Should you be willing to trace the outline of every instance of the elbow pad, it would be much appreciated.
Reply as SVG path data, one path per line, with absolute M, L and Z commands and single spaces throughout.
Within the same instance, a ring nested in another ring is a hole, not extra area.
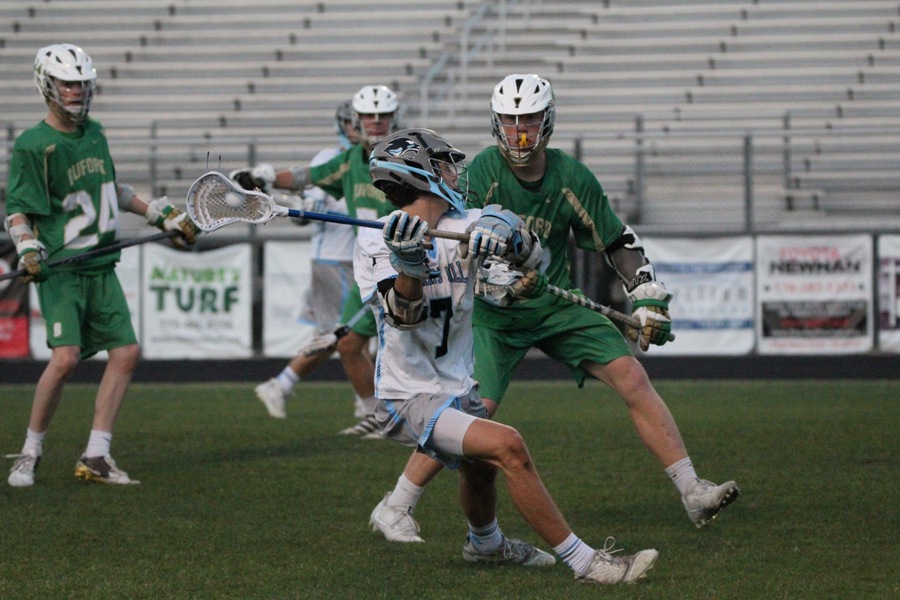
M 291 174 L 293 178 L 293 187 L 290 189 L 297 191 L 305 189 L 309 184 L 310 177 L 308 168 L 297 165 L 293 165 L 287 169 Z
M 388 324 L 400 330 L 407 331 L 415 328 L 421 325 L 426 320 L 427 316 L 424 303 L 424 298 L 420 298 L 416 300 L 409 300 L 396 293 L 392 285 L 382 297 L 382 302 L 385 312 L 385 319 Z
M 120 210 L 128 212 L 134 212 L 131 206 L 132 201 L 137 195 L 133 187 L 127 184 L 117 184 L 117 204 Z
M 15 213 L 7 216 L 5 220 L 5 227 L 11 238 L 13 243 L 18 247 L 23 240 L 25 234 L 31 238 L 36 238 L 33 229 L 27 216 L 22 213 Z M 20 217 L 24 222 L 14 226 L 11 221 L 16 217 Z

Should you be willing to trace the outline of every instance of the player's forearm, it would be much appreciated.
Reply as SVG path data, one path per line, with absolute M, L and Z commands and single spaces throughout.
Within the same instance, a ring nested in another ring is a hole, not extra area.
M 422 298 L 424 293 L 423 281 L 420 279 L 401 273 L 399 273 L 394 283 L 394 290 L 403 297 L 409 300 L 414 301 Z
M 307 187 L 310 180 L 309 169 L 304 167 L 297 166 L 293 166 L 285 170 L 276 172 L 274 181 L 272 185 L 276 188 L 294 191 L 300 191 Z

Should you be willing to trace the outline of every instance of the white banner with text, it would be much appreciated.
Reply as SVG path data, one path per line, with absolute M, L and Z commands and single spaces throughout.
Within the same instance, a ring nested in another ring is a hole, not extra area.
M 304 295 L 311 282 L 311 247 L 309 241 L 270 241 L 265 243 L 263 289 L 263 355 L 270 357 L 291 357 L 312 338 L 314 327 L 300 322 L 299 317 L 304 306 Z
M 657 277 L 673 295 L 670 308 L 676 340 L 660 347 L 651 347 L 651 354 L 688 355 L 740 355 L 750 353 L 754 347 L 754 283 L 752 238 L 748 236 L 701 239 L 669 238 L 643 239 L 646 255 L 654 266 Z
M 834 354 L 867 352 L 873 348 L 873 241 L 870 235 L 796 236 L 761 236 L 757 238 L 757 319 L 758 349 L 760 354 Z
M 142 275 L 143 315 L 143 356 L 150 359 L 170 359 L 247 358 L 253 356 L 252 339 L 252 289 L 251 248 L 250 244 L 238 244 L 200 253 L 184 252 L 158 245 L 145 246 Z

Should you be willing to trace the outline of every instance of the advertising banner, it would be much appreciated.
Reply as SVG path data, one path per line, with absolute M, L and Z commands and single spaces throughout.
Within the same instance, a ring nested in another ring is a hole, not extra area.
M 657 277 L 673 295 L 670 308 L 676 340 L 660 347 L 653 346 L 650 351 L 653 355 L 740 355 L 750 353 L 754 347 L 754 282 L 752 237 L 740 237 L 697 239 L 672 238 L 642 239 L 646 254 L 654 266 Z
M 237 244 L 201 253 L 185 252 L 154 244 L 145 247 L 142 269 L 142 290 L 143 356 L 149 359 L 175 359 L 244 358 L 252 356 L 252 287 L 251 248 L 249 244 Z
M 870 235 L 799 236 L 760 236 L 757 240 L 758 347 L 760 354 L 834 354 L 867 352 L 873 348 L 873 308 L 872 303 L 873 243 Z
M 29 357 L 28 334 L 28 284 L 23 284 L 20 277 L 0 281 L 0 358 L 25 358 Z M 10 241 L 0 241 L 0 275 L 16 270 L 18 265 L 18 256 L 14 244 Z
M 309 241 L 270 241 L 265 244 L 264 257 L 263 302 L 263 355 L 270 357 L 291 357 L 312 338 L 313 327 L 298 320 L 304 305 L 304 295 L 311 282 L 311 250 Z
M 881 235 L 878 239 L 878 254 L 879 258 L 878 273 L 878 304 L 879 346 L 881 350 L 889 352 L 900 352 L 900 235 Z

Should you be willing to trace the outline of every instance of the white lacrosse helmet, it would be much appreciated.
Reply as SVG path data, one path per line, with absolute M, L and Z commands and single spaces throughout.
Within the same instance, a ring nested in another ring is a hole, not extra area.
M 362 87 L 353 97 L 351 103 L 354 123 L 360 134 L 360 140 L 370 147 L 378 142 L 388 134 L 396 130 L 397 124 L 397 112 L 399 105 L 397 95 L 388 87 L 381 85 L 371 85 Z M 361 114 L 381 114 L 390 115 L 389 125 L 384 135 L 373 135 L 367 132 L 360 119 Z
M 97 74 L 92 64 L 91 58 L 79 47 L 69 44 L 55 44 L 40 49 L 36 56 L 34 64 L 34 81 L 41 94 L 50 102 L 54 103 L 70 115 L 75 122 L 82 122 L 87 115 L 92 102 Z M 55 80 L 71 82 L 82 82 L 84 91 L 84 100 L 80 106 L 65 106 L 56 87 Z
M 513 74 L 504 78 L 494 89 L 491 101 L 492 119 L 492 133 L 497 141 L 500 151 L 513 165 L 527 165 L 540 153 L 547 144 L 553 131 L 555 119 L 555 98 L 549 82 L 533 74 Z M 500 115 L 516 116 L 516 123 L 521 126 L 527 124 L 517 117 L 542 113 L 541 126 L 535 142 L 528 146 L 511 146 L 502 126 Z

